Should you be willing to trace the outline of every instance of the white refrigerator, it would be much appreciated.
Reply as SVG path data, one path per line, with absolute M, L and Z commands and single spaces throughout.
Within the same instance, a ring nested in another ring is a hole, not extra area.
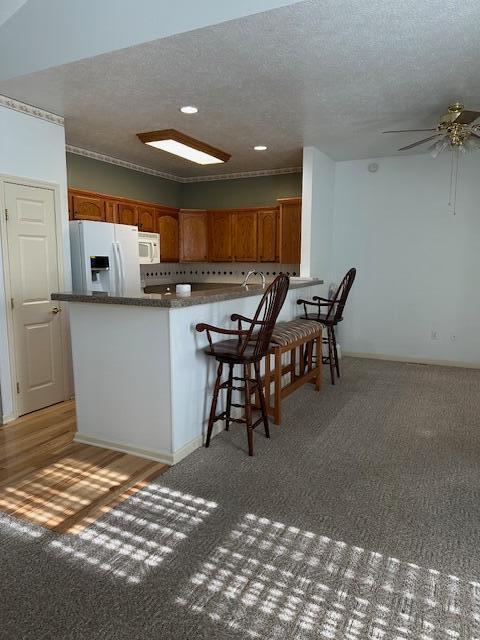
M 119 296 L 133 296 L 141 293 L 138 239 L 138 228 L 133 226 L 102 222 L 80 220 L 69 222 L 70 235 L 73 291 L 78 292 L 92 291 L 108 293 Z

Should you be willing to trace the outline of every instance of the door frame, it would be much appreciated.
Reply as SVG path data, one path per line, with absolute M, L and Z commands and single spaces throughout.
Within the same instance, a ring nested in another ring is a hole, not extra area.
M 0 242 L 1 246 L 0 259 L 1 263 L 0 276 L 0 298 L 4 298 L 5 318 L 0 318 L 0 341 L 7 345 L 6 353 L 0 347 L 0 388 L 1 410 L 0 423 L 5 424 L 19 417 L 18 399 L 16 390 L 17 370 L 14 349 L 15 345 L 13 312 L 10 301 L 12 296 L 11 279 L 7 238 L 7 222 L 5 218 L 6 199 L 5 184 L 11 184 L 29 187 L 42 188 L 53 192 L 59 283 L 60 289 L 66 285 L 65 252 L 65 236 L 61 190 L 60 184 L 5 174 L 0 174 Z M 60 318 L 63 368 L 63 392 L 64 400 L 69 399 L 72 385 L 69 351 L 69 326 L 67 314 L 62 313 Z M 10 404 L 11 410 L 6 413 L 4 408 Z

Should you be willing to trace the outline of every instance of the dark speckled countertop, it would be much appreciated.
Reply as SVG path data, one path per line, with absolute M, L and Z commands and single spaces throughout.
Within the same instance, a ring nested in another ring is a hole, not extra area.
M 255 284 L 244 287 L 238 284 L 220 283 L 194 283 L 192 292 L 188 294 L 178 294 L 165 291 L 166 285 L 152 286 L 146 287 L 145 291 L 139 291 L 138 295 L 118 296 L 103 293 L 89 292 L 63 292 L 51 294 L 51 299 L 68 302 L 79 302 L 169 308 L 181 308 L 196 305 L 205 304 L 258 295 L 263 292 L 263 286 Z M 292 278 L 290 282 L 290 289 L 295 289 L 323 284 L 323 280 L 316 278 L 309 279 L 299 278 Z M 171 285 L 173 292 L 176 285 Z

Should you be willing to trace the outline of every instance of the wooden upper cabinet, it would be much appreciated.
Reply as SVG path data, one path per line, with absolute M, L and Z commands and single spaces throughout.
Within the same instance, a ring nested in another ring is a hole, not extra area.
M 279 204 L 278 246 L 278 255 L 280 263 L 287 264 L 299 264 L 301 259 L 301 207 L 302 205 L 301 198 L 284 198 L 278 200 Z
M 278 208 L 268 210 L 258 210 L 258 260 L 261 262 L 275 262 L 277 259 L 277 240 Z
M 88 196 L 73 194 L 71 200 L 73 211 L 72 219 L 80 219 L 98 221 L 105 221 L 105 201 L 104 199 L 92 196 Z
M 209 227 L 209 260 L 215 262 L 221 262 L 232 261 L 233 257 L 232 246 L 232 230 L 233 216 L 231 211 L 216 210 L 208 212 Z
M 118 223 L 118 202 L 114 200 L 106 200 L 105 205 L 105 222 Z
M 119 202 L 118 207 L 118 222 L 121 224 L 136 226 L 138 226 L 138 207 L 135 205 L 127 203 Z
M 257 261 L 257 210 L 245 210 L 234 212 L 234 260 L 240 262 Z
M 165 213 L 157 209 L 156 214 L 156 225 L 155 230 L 160 236 L 160 258 L 161 262 L 179 262 L 179 226 L 178 213 Z
M 142 205 L 137 206 L 138 218 L 138 227 L 139 231 L 148 232 L 154 232 L 155 226 L 155 208 Z
M 180 210 L 179 215 L 180 258 L 180 262 L 204 262 L 208 260 L 208 215 L 206 211 L 202 210 Z

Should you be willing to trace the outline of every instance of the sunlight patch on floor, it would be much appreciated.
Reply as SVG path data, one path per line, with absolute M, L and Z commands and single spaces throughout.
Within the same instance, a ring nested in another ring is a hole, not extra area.
M 480 585 L 391 557 L 251 514 L 247 514 L 212 555 L 192 577 L 188 585 L 177 598 L 177 604 L 252 638 L 311 640 L 315 638 L 357 640 L 368 638 L 375 640 L 477 640 L 480 636 Z
M 110 510 L 106 516 L 98 520 L 78 534 L 61 536 L 49 544 L 50 549 L 55 553 L 98 571 L 104 572 L 133 584 L 140 582 L 147 572 L 158 566 L 174 549 L 177 544 L 186 540 L 193 529 L 203 523 L 218 505 L 214 502 L 165 487 L 151 484 L 137 492 L 127 500 Z

